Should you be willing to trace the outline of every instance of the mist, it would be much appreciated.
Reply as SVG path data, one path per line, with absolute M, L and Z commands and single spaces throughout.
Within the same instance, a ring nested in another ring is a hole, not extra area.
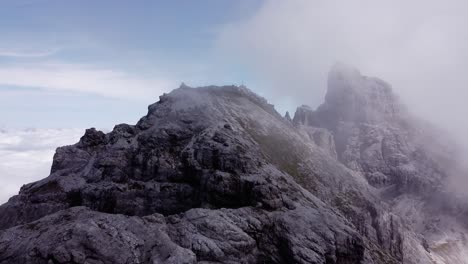
M 217 42 L 217 50 L 230 61 L 234 61 L 252 71 L 262 82 L 260 87 L 270 100 L 281 109 L 294 110 L 296 105 L 305 104 L 315 107 L 321 103 L 325 94 L 327 72 L 333 63 L 339 61 L 355 66 L 365 75 L 378 77 L 390 83 L 393 89 L 415 114 L 433 123 L 455 136 L 458 142 L 468 149 L 468 141 L 464 136 L 468 131 L 468 126 L 464 114 L 468 112 L 466 101 L 468 93 L 465 87 L 468 82 L 468 54 L 467 3 L 463 1 L 372 1 L 368 0 L 348 1 L 299 1 L 266 1 L 256 14 L 246 20 L 227 25 L 220 31 Z

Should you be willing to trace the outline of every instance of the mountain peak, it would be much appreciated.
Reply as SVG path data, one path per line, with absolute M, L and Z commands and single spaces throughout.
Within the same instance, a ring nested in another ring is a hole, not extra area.
M 356 68 L 350 65 L 346 64 L 342 62 L 335 62 L 330 69 L 328 76 L 329 80 L 331 78 L 335 78 L 339 76 L 341 78 L 352 78 L 357 76 L 361 76 L 361 75 L 360 71 Z
M 191 88 L 191 87 L 185 84 L 185 82 L 182 82 L 179 87 L 180 88 Z
M 304 105 L 297 108 L 296 113 L 293 119 L 296 123 L 328 128 L 333 130 L 340 122 L 351 122 L 372 124 L 385 123 L 392 123 L 400 118 L 406 112 L 406 108 L 402 105 L 399 99 L 393 92 L 391 86 L 381 79 L 362 75 L 359 70 L 351 66 L 341 63 L 335 63 L 330 70 L 328 76 L 327 90 L 324 103 L 318 107 L 315 111 L 311 108 Z
M 397 113 L 401 111 L 402 107 L 397 96 L 393 92 L 391 86 L 382 80 L 377 78 L 364 76 L 357 70 L 351 67 L 341 64 L 336 64 L 331 70 L 328 76 L 328 86 L 324 104 L 317 110 L 320 112 L 328 112 L 327 120 L 346 121 L 353 121 L 371 123 L 376 123 L 385 122 L 396 117 Z

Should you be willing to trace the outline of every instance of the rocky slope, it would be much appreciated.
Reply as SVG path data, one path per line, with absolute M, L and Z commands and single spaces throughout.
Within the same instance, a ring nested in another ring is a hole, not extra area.
M 149 106 L 148 114 L 135 125 L 118 124 L 108 135 L 90 128 L 77 144 L 57 149 L 49 178 L 23 186 L 19 194 L 0 207 L 0 263 L 317 263 L 466 263 L 465 227 L 466 205 L 446 191 L 444 184 L 451 173 L 460 173 L 453 162 L 453 153 L 444 141 L 426 140 L 435 130 L 411 116 L 384 81 L 363 76 L 357 71 L 337 64 L 329 73 L 329 85 L 324 104 L 315 111 L 305 106 L 298 108 L 293 118 L 280 116 L 270 104 L 244 87 L 231 86 L 191 88 L 184 85 L 168 94 L 163 95 L 157 103 Z

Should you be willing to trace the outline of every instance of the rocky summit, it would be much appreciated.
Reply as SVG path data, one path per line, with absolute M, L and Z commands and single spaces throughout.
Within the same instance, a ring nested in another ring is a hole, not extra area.
M 328 89 L 324 103 L 315 110 L 307 106 L 299 107 L 294 115 L 281 116 L 272 105 L 246 88 L 234 86 L 192 88 L 185 85 L 160 97 L 159 101 L 148 107 L 148 113 L 134 125 L 120 124 L 107 134 L 92 128 L 87 130 L 78 143 L 58 148 L 54 157 L 50 175 L 45 179 L 23 186 L 18 194 L 0 207 L 0 263 L 49 264 L 218 263 L 305 263 L 370 264 L 405 263 L 468 264 L 467 226 L 468 212 L 466 203 L 447 187 L 450 177 L 466 173 L 457 166 L 455 145 L 435 128 L 413 116 L 384 81 L 362 75 L 355 69 L 337 64 L 331 70 L 328 77 Z

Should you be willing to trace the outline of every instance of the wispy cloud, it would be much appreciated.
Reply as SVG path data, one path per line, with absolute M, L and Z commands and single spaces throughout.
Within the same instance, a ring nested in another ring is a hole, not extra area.
M 177 82 L 166 78 L 159 78 L 151 76 L 144 76 L 132 74 L 119 70 L 98 67 L 90 65 L 63 63 L 48 63 L 41 63 L 22 65 L 8 65 L 0 66 L 0 85 L 35 87 L 51 90 L 62 90 L 82 92 L 115 98 L 120 98 L 134 100 L 144 100 L 150 97 L 156 97 L 165 92 L 176 87 Z
M 0 57 L 22 58 L 40 58 L 49 57 L 59 52 L 59 49 L 48 50 L 36 51 L 15 50 L 2 49 L 0 49 Z

